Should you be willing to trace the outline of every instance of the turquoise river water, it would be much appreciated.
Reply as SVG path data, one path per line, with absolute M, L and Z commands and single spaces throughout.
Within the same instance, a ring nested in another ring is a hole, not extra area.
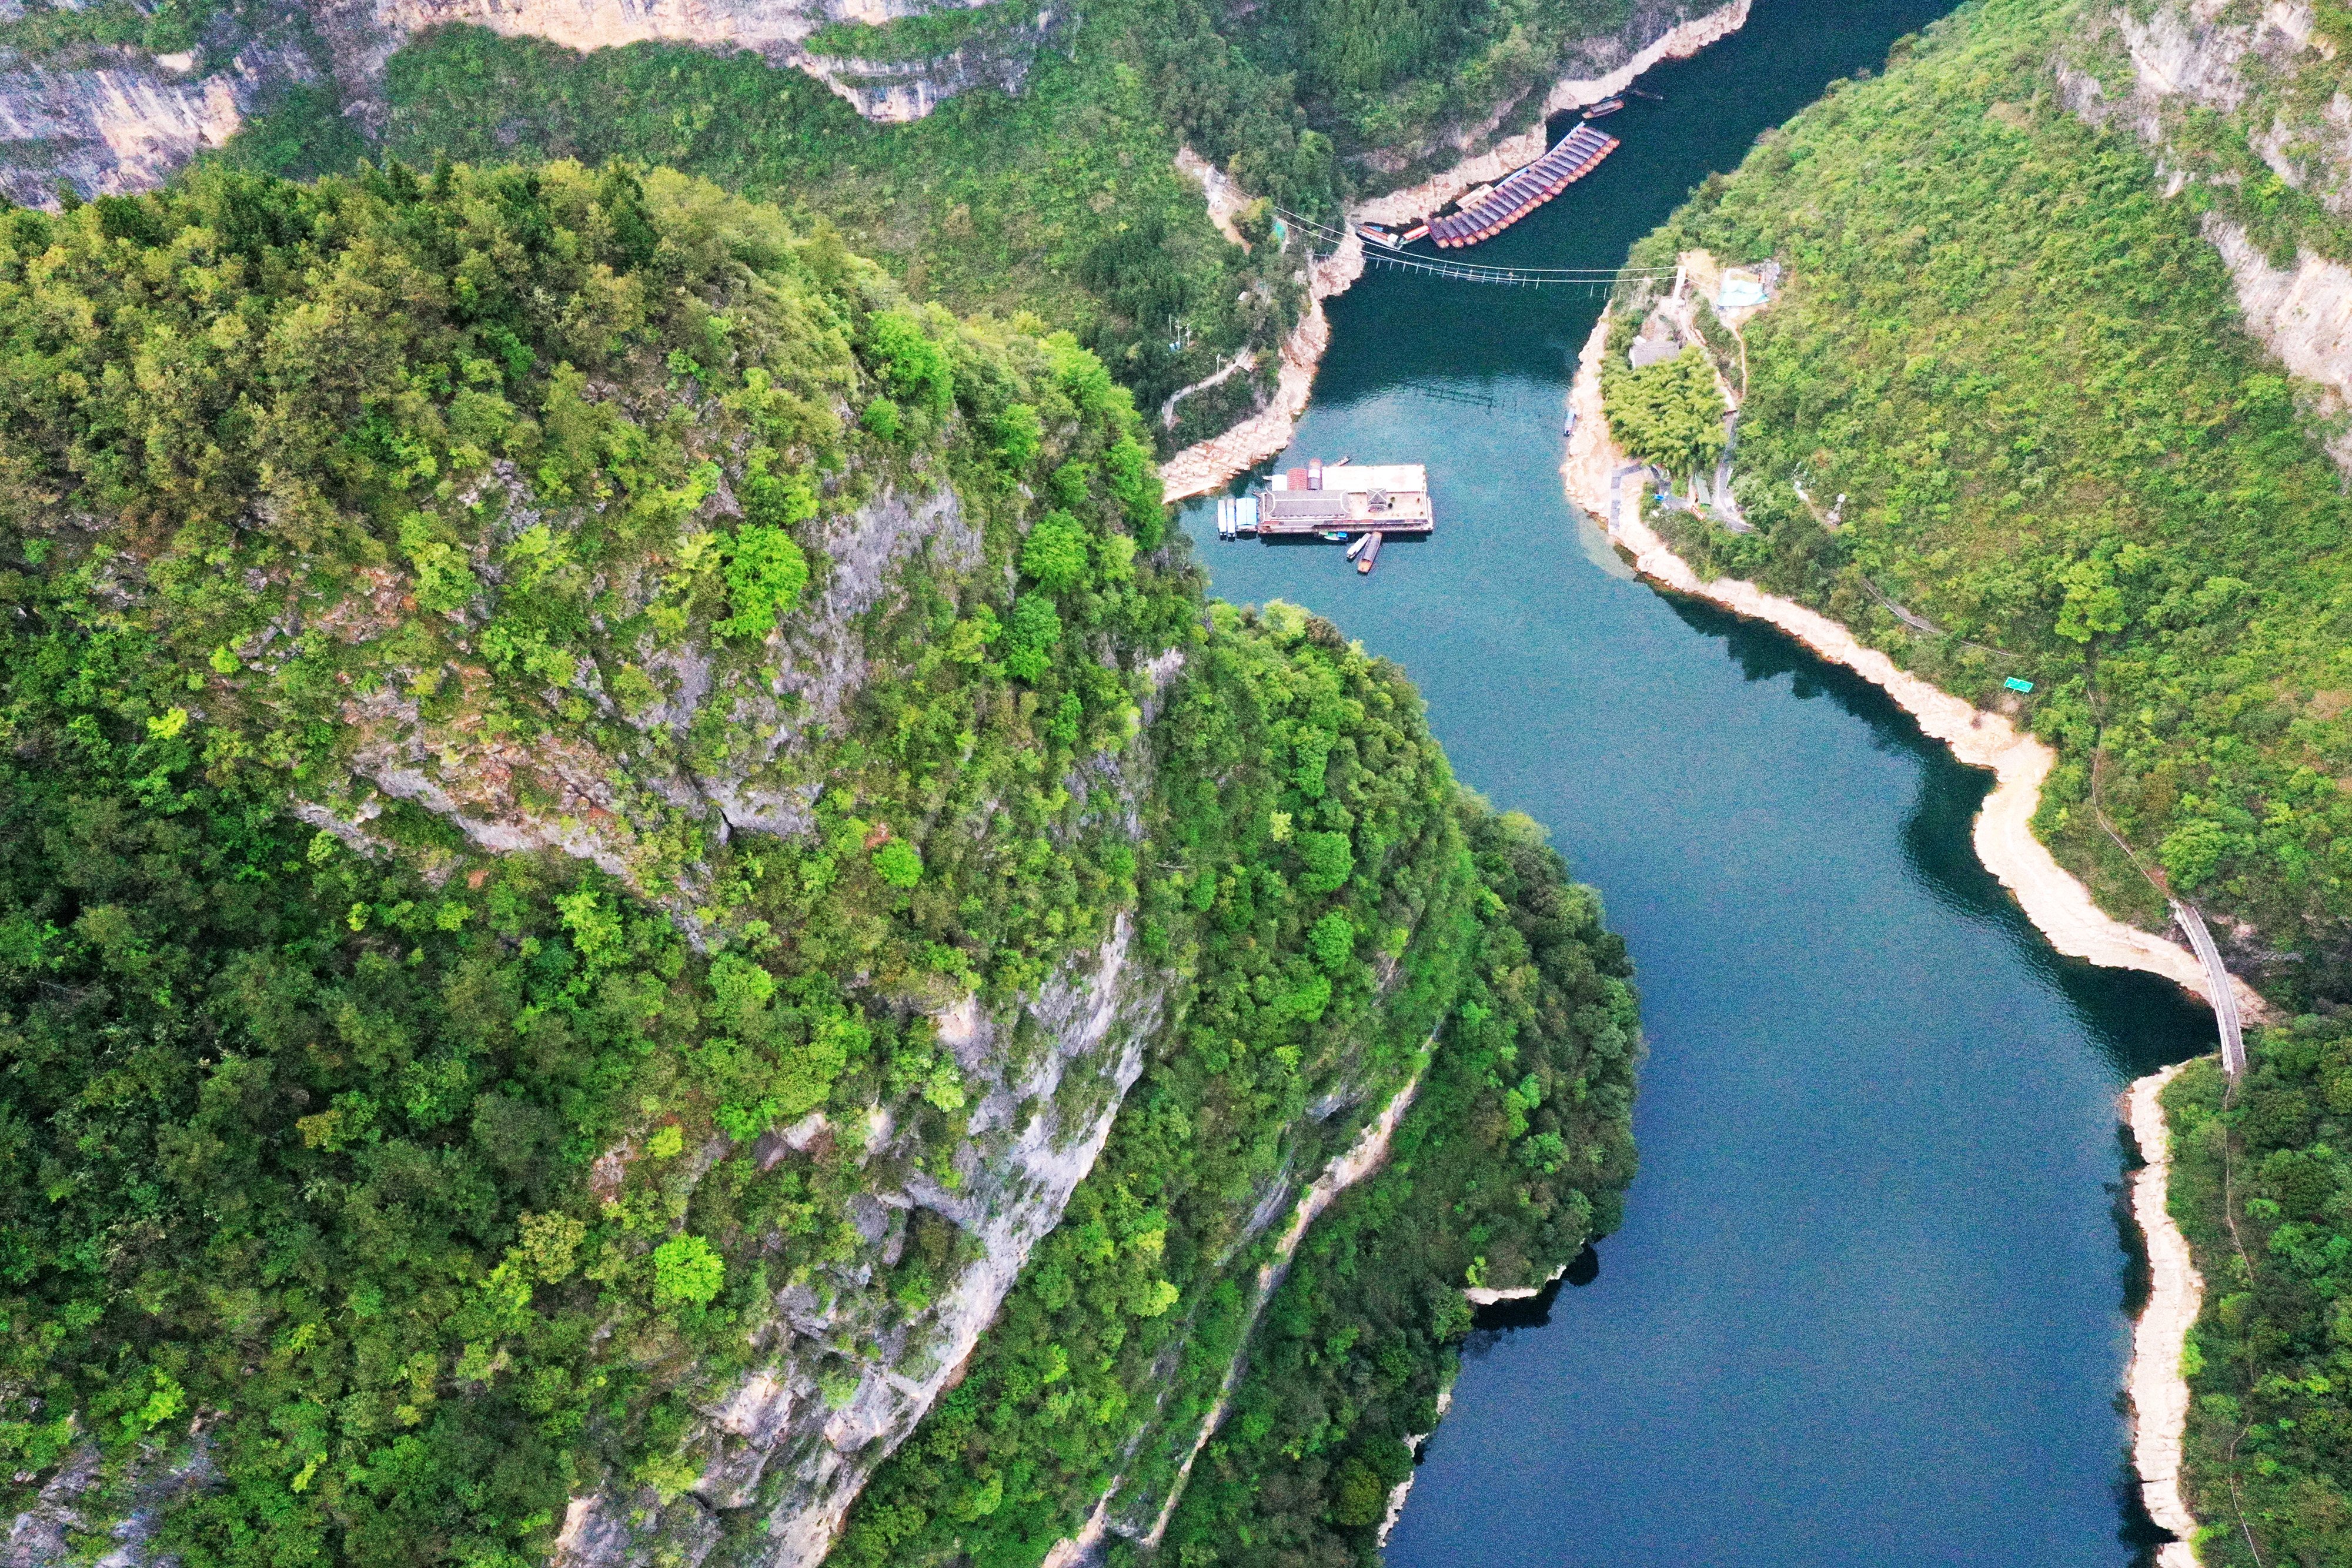
M 1313 456 L 1429 463 L 1440 528 L 1430 542 L 1392 545 L 1363 579 L 1331 548 L 1218 543 L 1205 502 L 1184 516 L 1222 597 L 1303 603 L 1411 672 L 1461 778 L 1497 803 L 1540 819 L 1633 947 L 1650 1046 L 1635 1121 L 1643 1157 L 1623 1229 L 1598 1247 L 1598 1276 L 1477 1336 L 1388 1552 L 1392 1568 L 2122 1564 L 2146 1560 L 2150 1530 L 2128 1486 L 2120 1391 L 2140 1260 L 2119 1199 L 2126 1166 L 2116 1098 L 2128 1079 L 2212 1047 L 2210 1014 L 2162 981 L 2059 958 L 1974 857 L 1969 829 L 1990 779 L 1957 764 L 1879 692 L 1772 631 L 1636 582 L 1560 492 L 1560 429 L 1572 361 L 1600 307 L 1587 297 L 1374 274 L 1331 305 L 1335 339 L 1287 465 Z M 1659 93 L 1607 121 L 1626 143 L 1597 173 L 1472 258 L 1532 266 L 1612 267 L 1709 171 L 1733 168 L 1750 140 L 1943 9 L 1919 1 L 1759 0 L 1745 31 L 1642 82 Z

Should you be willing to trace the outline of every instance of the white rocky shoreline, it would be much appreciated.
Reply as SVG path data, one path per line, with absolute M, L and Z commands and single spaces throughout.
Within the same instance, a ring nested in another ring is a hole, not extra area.
M 1896 665 L 1887 654 L 1861 643 L 1846 627 L 1801 604 L 1737 579 L 1704 580 L 1645 523 L 1623 481 L 1641 472 L 1614 444 L 1602 412 L 1599 376 L 1612 319 L 1605 311 L 1583 347 L 1570 399 L 1574 425 L 1561 472 L 1568 498 L 1594 518 L 1646 578 L 1775 626 L 1881 687 L 1961 761 L 1994 771 L 1997 781 L 1974 826 L 1977 853 L 2058 951 L 2095 964 L 2158 974 L 2212 1001 L 2205 968 L 2188 949 L 2107 916 L 2030 830 L 2042 783 L 2056 760 L 2053 750 L 2000 715 L 1984 712 Z M 2202 1281 L 2168 1210 L 2168 1148 L 2158 1094 L 2179 1070 L 2176 1065 L 2138 1080 L 2127 1090 L 2121 1108 L 2147 1162 L 2133 1180 L 2133 1210 L 2147 1241 L 2152 1273 L 2150 1297 L 2137 1325 L 2127 1385 L 2132 1403 L 2134 1462 L 2150 1516 L 2181 1540 L 2161 1549 L 2158 1568 L 2196 1568 L 2190 1540 L 2197 1527 L 2181 1494 L 2179 1478 L 2189 1392 L 2179 1367 L 2183 1343 L 2202 1303 Z M 2265 1012 L 2261 997 L 2232 977 L 2241 1009 L 2251 1019 Z

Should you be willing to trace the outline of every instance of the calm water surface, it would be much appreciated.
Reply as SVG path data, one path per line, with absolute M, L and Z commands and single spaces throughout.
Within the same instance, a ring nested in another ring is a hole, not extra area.
M 1185 516 L 1222 596 L 1302 602 L 1409 668 L 1461 778 L 1497 803 L 1539 818 L 1633 946 L 1651 1046 L 1635 1120 L 1643 1163 L 1622 1232 L 1601 1244 L 1597 1281 L 1559 1293 L 1542 1325 L 1479 1335 L 1388 1553 L 1393 1568 L 1570 1568 L 1573 1565 L 2127 1564 L 2142 1558 L 2117 1406 L 2137 1261 L 2116 1206 L 2124 1170 L 2116 1096 L 2128 1078 L 2212 1047 L 2210 1016 L 2162 982 L 2059 959 L 1974 858 L 1968 831 L 1990 777 L 1958 766 L 1878 692 L 1771 631 L 1636 583 L 1562 497 L 1557 474 L 1566 384 L 1597 301 L 1381 275 L 1334 303 L 1335 340 L 1292 455 L 1428 462 L 1441 521 L 1433 541 L 1391 545 L 1369 580 L 1328 548 L 1216 543 L 1205 505 Z M 1642 84 L 1664 94 L 1608 121 L 1627 143 L 1598 173 L 1475 256 L 1525 265 L 1612 266 L 1708 171 L 1733 167 L 1751 138 L 1942 10 L 1937 4 L 1759 0 L 1745 33 Z

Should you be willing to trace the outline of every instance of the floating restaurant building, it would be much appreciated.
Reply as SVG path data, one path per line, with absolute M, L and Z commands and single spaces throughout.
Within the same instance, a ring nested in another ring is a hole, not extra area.
M 1220 535 L 1229 538 L 1253 533 L 1262 538 L 1314 536 L 1328 533 L 1432 533 L 1434 522 L 1424 465 L 1322 465 L 1318 459 L 1307 466 L 1276 473 L 1267 490 L 1254 496 L 1220 499 L 1217 522 Z

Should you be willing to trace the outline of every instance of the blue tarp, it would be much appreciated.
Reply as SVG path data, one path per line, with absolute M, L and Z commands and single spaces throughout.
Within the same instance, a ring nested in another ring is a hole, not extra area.
M 1735 274 L 1725 277 L 1721 286 L 1716 306 L 1718 310 L 1758 307 L 1766 303 L 1769 297 L 1761 282 L 1751 277 Z

